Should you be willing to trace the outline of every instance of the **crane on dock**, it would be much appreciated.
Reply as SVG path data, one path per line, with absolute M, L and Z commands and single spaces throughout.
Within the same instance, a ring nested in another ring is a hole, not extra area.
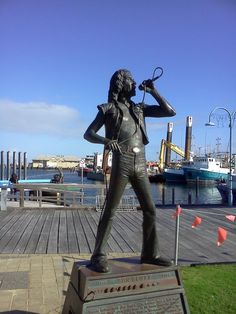
M 164 158 L 166 148 L 170 148 L 173 151 L 179 155 L 183 158 L 185 158 L 185 153 L 181 148 L 174 144 L 163 139 L 162 139 L 161 143 L 161 147 L 159 157 L 159 165 L 158 163 L 159 171 L 162 172 L 163 172 L 164 166 L 165 165 Z

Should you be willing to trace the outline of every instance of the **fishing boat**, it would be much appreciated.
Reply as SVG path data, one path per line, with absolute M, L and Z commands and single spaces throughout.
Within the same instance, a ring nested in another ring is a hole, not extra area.
M 185 178 L 188 184 L 189 183 L 196 182 L 196 180 L 199 180 L 199 182 L 206 183 L 215 183 L 218 181 L 227 180 L 229 169 L 228 167 L 223 167 L 221 161 L 214 159 L 216 158 L 210 157 L 193 157 L 192 161 L 188 162 L 188 164 L 183 164 L 182 169 L 183 169 Z
M 220 182 L 217 184 L 217 188 L 221 195 L 223 203 L 227 203 L 228 201 L 229 190 L 229 186 L 228 179 L 226 181 Z M 232 186 L 233 200 L 233 204 L 236 204 L 236 173 L 234 174 L 232 174 Z
M 78 174 L 78 176 L 82 176 L 83 175 L 85 177 L 87 177 L 88 173 L 89 173 L 93 172 L 93 168 L 91 167 L 83 167 L 85 168 L 80 168 L 77 170 Z
M 148 177 L 149 177 L 149 181 L 152 183 L 164 183 L 165 181 L 164 176 L 163 178 L 163 173 L 158 173 L 156 174 L 149 174 Z
M 165 181 L 165 182 L 174 183 L 185 183 L 186 181 L 184 173 L 184 170 L 181 168 L 165 168 L 163 172 L 163 177 Z
M 104 173 L 101 171 L 92 171 L 87 173 L 87 178 L 88 180 L 101 181 L 103 182 L 105 179 Z

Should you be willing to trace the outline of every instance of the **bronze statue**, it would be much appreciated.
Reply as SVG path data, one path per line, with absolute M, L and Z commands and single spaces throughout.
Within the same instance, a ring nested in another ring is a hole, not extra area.
M 147 263 L 165 266 L 169 266 L 173 263 L 168 258 L 161 256 L 157 236 L 155 222 L 155 205 L 152 199 L 150 185 L 147 173 L 145 154 L 145 145 L 148 144 L 148 139 L 145 126 L 145 117 L 163 117 L 174 116 L 176 113 L 172 107 L 158 92 L 154 86 L 153 80 L 145 80 L 139 87 L 139 89 L 151 94 L 159 105 L 146 105 L 144 102 L 136 104 L 130 99 L 136 95 L 136 84 L 130 72 L 124 68 L 115 72 L 111 79 L 107 103 L 98 106 L 98 113 L 96 117 L 84 134 L 84 138 L 90 142 L 104 144 L 106 148 L 113 152 L 111 173 L 109 189 L 104 210 L 98 226 L 95 248 L 91 258 L 91 263 L 89 266 L 97 272 L 109 272 L 109 267 L 105 250 L 116 209 L 119 203 L 127 183 L 130 182 L 136 194 L 143 212 L 143 240 L 141 256 L 141 263 Z M 105 137 L 100 136 L 97 132 L 105 125 Z

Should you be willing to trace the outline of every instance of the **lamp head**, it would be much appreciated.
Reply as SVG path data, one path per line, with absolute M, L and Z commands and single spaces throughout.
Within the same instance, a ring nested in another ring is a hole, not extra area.
M 206 123 L 205 122 L 205 126 L 211 126 L 211 127 L 215 126 L 215 123 L 214 123 L 210 121 Z

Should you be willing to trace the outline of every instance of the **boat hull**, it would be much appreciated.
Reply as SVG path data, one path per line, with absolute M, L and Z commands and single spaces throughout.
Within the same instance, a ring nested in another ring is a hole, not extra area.
M 185 177 L 187 182 L 194 182 L 197 180 L 204 182 L 214 183 L 217 181 L 227 180 L 228 176 L 228 173 L 224 173 L 220 172 L 212 171 L 205 169 L 184 168 L 183 168 Z
M 87 179 L 89 180 L 100 181 L 104 182 L 105 180 L 109 180 L 110 178 L 110 174 L 107 174 L 106 176 L 101 172 L 88 172 L 87 175 Z
M 223 203 L 227 203 L 228 202 L 229 188 L 228 184 L 228 180 L 225 182 L 221 182 L 217 184 L 217 188 L 219 192 L 221 195 Z M 232 188 L 233 200 L 233 204 L 236 204 L 236 174 L 232 174 Z
M 164 183 L 165 181 L 164 176 L 163 178 L 163 174 L 156 174 L 154 175 L 149 175 L 148 178 L 149 176 L 149 181 L 152 183 Z
M 186 181 L 183 169 L 165 169 L 163 173 L 163 176 L 166 182 L 175 183 L 185 183 Z
M 228 201 L 229 189 L 226 183 L 221 183 L 217 185 L 217 188 L 219 192 L 221 195 L 223 203 L 227 203 Z M 232 190 L 233 194 L 233 204 L 236 204 L 236 189 L 234 189 Z
M 82 176 L 83 175 L 85 177 L 87 177 L 88 173 L 94 172 L 93 171 L 93 169 L 89 168 L 82 168 L 84 169 L 80 168 L 78 171 L 78 176 Z

